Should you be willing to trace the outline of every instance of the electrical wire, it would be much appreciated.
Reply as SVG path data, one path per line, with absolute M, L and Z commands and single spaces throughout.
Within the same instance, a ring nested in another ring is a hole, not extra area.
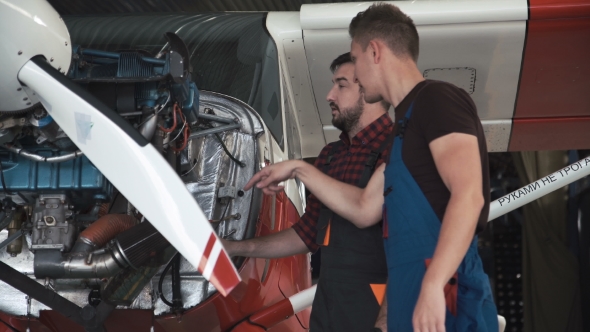
M 170 145 L 170 149 L 177 153 L 185 149 L 188 143 L 190 135 L 190 128 L 186 119 L 186 118 L 179 107 L 175 110 L 178 114 L 178 115 L 183 122 L 183 126 L 180 131 L 176 138 L 172 141 L 176 140 L 181 133 L 183 134 L 183 140 L 181 145 L 180 148 L 177 148 L 172 145 Z
M 177 109 L 179 108 L 177 103 L 174 103 L 173 108 L 172 115 L 173 119 L 173 123 L 172 127 L 168 128 L 166 128 L 161 125 L 159 125 L 160 130 L 165 131 L 163 132 L 169 133 L 173 132 L 176 128 L 177 124 L 177 118 L 176 113 L 177 115 Z
M 3 166 L 2 168 L 2 164 L 0 161 L 0 177 L 3 190 L 6 195 L 8 195 L 8 190 L 7 192 L 5 180 Z
M 162 104 L 160 108 L 155 111 L 154 113 L 149 116 L 142 122 L 137 126 L 139 128 L 153 117 L 158 115 L 166 106 L 170 100 L 171 98 L 170 93 L 168 93 L 167 99 L 164 104 Z M 157 106 L 153 108 L 156 109 L 156 108 L 158 105 Z
M 169 146 L 172 142 L 176 141 L 176 139 L 178 139 L 183 132 L 183 131 L 186 126 L 186 122 L 184 122 L 183 125 L 176 136 L 174 136 L 176 137 L 168 142 Z
M 190 169 L 185 172 L 181 174 L 181 176 L 185 176 L 187 175 L 196 167 L 197 163 L 198 162 L 195 162 Z M 190 161 L 189 164 L 190 166 Z
M 233 156 L 226 146 L 223 141 L 218 134 L 219 133 L 214 133 L 215 136 L 221 145 L 223 149 L 230 159 L 236 163 L 242 168 L 246 166 L 246 164 L 242 162 Z

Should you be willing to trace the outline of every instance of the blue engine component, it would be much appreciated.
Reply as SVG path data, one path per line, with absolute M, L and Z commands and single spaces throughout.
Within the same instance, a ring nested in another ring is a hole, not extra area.
M 98 200 L 110 200 L 113 190 L 112 185 L 96 167 L 84 156 L 72 160 L 59 163 L 53 163 L 37 162 L 7 151 L 0 151 L 0 161 L 2 165 L 7 192 L 33 192 L 37 194 L 60 193 L 66 194 L 70 197 L 73 204 L 82 205 L 89 205 Z M 68 153 L 45 148 L 36 148 L 28 147 L 28 151 L 47 157 L 61 155 Z
M 178 103 L 186 117 L 191 121 L 196 120 L 199 104 L 199 92 L 196 85 L 191 79 L 188 50 L 180 38 L 174 34 L 166 33 L 171 46 L 170 52 L 164 54 L 162 58 L 155 58 L 138 51 L 111 52 L 91 49 L 85 49 L 78 46 L 73 47 L 73 64 L 67 76 L 80 83 L 107 105 L 120 113 L 128 113 L 141 109 L 145 106 L 150 107 L 163 103 L 169 99 Z
M 140 51 L 111 52 L 73 47 L 73 62 L 67 75 L 109 107 L 128 118 L 136 117 L 136 123 L 156 112 L 156 107 L 178 103 L 189 122 L 196 121 L 199 107 L 199 92 L 190 75 L 190 57 L 185 44 L 176 34 L 170 32 L 165 34 L 171 48 L 159 59 Z M 84 156 L 68 161 L 57 163 L 38 162 L 7 151 L 0 151 L 0 156 L 6 188 L 0 187 L 0 192 L 11 195 L 17 194 L 25 199 L 41 194 L 65 194 L 69 196 L 71 203 L 80 207 L 87 206 L 99 200 L 109 201 L 114 188 L 97 168 Z M 22 146 L 25 150 L 38 155 L 48 157 L 67 154 L 57 149 L 36 146 Z M 56 134 L 47 129 L 52 122 L 52 118 L 48 115 L 39 118 L 37 126 L 46 137 L 50 138 Z M 54 146 L 60 146 L 58 141 L 53 137 Z

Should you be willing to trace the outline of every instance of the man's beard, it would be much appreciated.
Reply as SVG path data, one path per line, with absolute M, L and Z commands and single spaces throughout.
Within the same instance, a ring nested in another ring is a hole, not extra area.
M 356 105 L 352 107 L 340 110 L 335 103 L 330 103 L 330 106 L 337 109 L 339 113 L 332 118 L 332 124 L 338 129 L 346 133 L 350 132 L 357 128 L 359 124 L 359 120 L 363 112 L 364 104 L 363 96 L 362 93 Z

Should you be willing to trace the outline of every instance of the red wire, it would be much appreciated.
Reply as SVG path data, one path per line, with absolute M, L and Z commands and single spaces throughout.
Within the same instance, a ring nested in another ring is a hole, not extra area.
M 173 113 L 172 111 L 173 119 L 173 123 L 172 127 L 168 129 L 160 125 L 159 128 L 163 131 L 169 133 L 175 130 L 177 125 L 177 120 L 176 115 L 177 109 L 180 109 L 177 103 L 175 103 L 173 107 Z
M 190 134 L 190 129 L 184 115 L 179 107 L 175 107 L 173 112 L 178 112 L 179 116 L 183 122 L 184 124 L 183 133 L 183 140 L 182 144 L 180 148 L 176 148 L 172 146 L 169 147 L 175 152 L 179 152 L 185 149 L 188 143 L 189 138 Z

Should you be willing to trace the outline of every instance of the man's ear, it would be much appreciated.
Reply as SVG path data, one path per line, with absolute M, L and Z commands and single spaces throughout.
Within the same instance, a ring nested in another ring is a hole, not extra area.
M 371 53 L 370 54 L 372 58 L 374 63 L 376 64 L 380 63 L 381 58 L 383 49 L 383 44 L 377 40 L 373 39 L 369 43 L 367 51 Z

